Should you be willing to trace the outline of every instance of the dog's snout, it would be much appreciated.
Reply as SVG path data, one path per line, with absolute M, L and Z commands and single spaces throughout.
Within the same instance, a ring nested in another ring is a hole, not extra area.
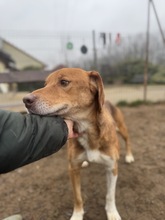
M 23 103 L 24 102 L 26 107 L 29 108 L 32 106 L 36 99 L 36 96 L 32 94 L 30 94 L 26 95 L 23 99 Z

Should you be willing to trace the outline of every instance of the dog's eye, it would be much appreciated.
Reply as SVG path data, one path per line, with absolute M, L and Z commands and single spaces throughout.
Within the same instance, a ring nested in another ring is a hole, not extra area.
M 66 80 L 61 80 L 60 82 L 61 86 L 65 87 L 69 85 L 70 81 Z

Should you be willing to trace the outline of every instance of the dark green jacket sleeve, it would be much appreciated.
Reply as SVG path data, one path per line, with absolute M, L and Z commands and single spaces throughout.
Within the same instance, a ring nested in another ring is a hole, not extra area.
M 0 110 L 0 173 L 4 173 L 8 172 L 17 168 L 33 162 L 56 152 L 66 143 L 68 134 L 68 130 L 66 124 L 62 118 L 58 117 L 41 117 L 41 116 L 26 114 L 28 115 L 22 115 L 21 113 L 11 112 Z

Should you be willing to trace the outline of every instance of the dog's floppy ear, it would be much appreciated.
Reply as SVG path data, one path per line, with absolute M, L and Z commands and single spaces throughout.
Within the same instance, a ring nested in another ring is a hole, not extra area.
M 99 73 L 95 71 L 89 71 L 88 74 L 89 74 L 90 82 L 90 88 L 92 92 L 96 94 L 97 99 L 98 103 L 98 110 L 101 112 L 103 104 L 104 104 L 104 92 L 102 79 Z

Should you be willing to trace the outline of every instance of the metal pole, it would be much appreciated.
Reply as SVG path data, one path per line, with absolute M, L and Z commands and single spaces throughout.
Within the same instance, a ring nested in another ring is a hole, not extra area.
M 94 61 L 93 59 L 94 65 L 94 67 L 97 71 L 98 66 L 97 65 L 97 56 L 96 43 L 96 39 L 95 32 L 93 29 L 92 33 L 93 47 L 93 57 Z
M 111 45 L 112 37 L 110 32 L 109 34 L 109 39 L 108 52 L 109 57 L 108 61 L 110 64 L 111 51 Z
M 150 26 L 150 1 L 152 0 L 148 0 L 148 5 L 147 20 L 147 24 L 146 39 L 146 56 L 145 60 L 144 75 L 144 101 L 148 100 L 147 99 L 147 91 L 148 75 L 148 68 L 149 52 L 149 40 L 150 32 L 149 34 Z

